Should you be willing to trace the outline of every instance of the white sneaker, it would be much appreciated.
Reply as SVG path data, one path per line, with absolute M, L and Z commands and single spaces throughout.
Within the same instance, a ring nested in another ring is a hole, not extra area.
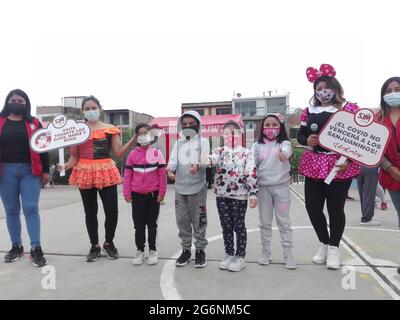
M 139 250 L 138 250 L 133 258 L 132 263 L 133 265 L 137 266 L 142 264 L 143 262 L 144 256 L 144 252 Z
M 360 225 L 367 226 L 380 226 L 381 224 L 381 222 L 371 219 L 370 221 L 366 222 L 360 222 Z
M 323 264 L 326 262 L 327 258 L 328 245 L 326 245 L 322 243 L 320 243 L 319 248 L 316 255 L 312 258 L 313 263 L 318 264 Z
M 246 267 L 246 263 L 244 258 L 239 257 L 235 257 L 234 261 L 228 266 L 228 270 L 233 272 L 237 272 L 242 270 Z
M 261 265 L 269 265 L 272 260 L 271 255 L 271 251 L 269 250 L 262 250 L 260 256 L 258 258 L 258 263 Z
M 234 260 L 235 256 L 228 255 L 227 254 L 221 262 L 219 268 L 222 270 L 227 270 L 229 266 Z
M 286 248 L 285 247 L 284 252 L 285 268 L 289 270 L 293 270 L 297 269 L 297 265 L 295 260 L 293 256 L 291 248 Z
M 150 250 L 149 253 L 148 260 L 147 264 L 150 265 L 156 265 L 158 262 L 158 258 L 157 251 Z
M 327 262 L 326 265 L 328 269 L 332 269 L 335 270 L 339 269 L 340 265 L 340 252 L 338 247 L 332 246 L 328 246 L 327 258 Z

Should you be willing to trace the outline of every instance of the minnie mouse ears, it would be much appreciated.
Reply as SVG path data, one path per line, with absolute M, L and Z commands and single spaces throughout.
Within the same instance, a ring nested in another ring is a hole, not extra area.
M 321 68 L 318 70 L 317 69 L 312 67 L 308 67 L 306 71 L 306 75 L 308 80 L 313 83 L 319 78 L 323 76 L 333 77 L 336 76 L 336 72 L 332 65 L 327 64 L 323 64 L 319 67 Z

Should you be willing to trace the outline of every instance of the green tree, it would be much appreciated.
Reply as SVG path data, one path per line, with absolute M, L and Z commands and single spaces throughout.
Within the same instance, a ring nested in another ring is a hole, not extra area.
M 293 150 L 293 155 L 290 160 L 292 170 L 298 170 L 300 159 L 304 151 L 304 148 L 302 147 L 294 147 Z
M 69 170 L 65 172 L 65 176 L 61 177 L 59 172 L 55 171 L 53 175 L 53 179 L 55 184 L 67 185 L 72 170 Z M 50 166 L 53 165 L 57 165 L 59 162 L 59 151 L 57 150 L 53 150 L 49 152 L 49 160 Z M 64 148 L 64 155 L 66 162 L 69 158 L 69 148 Z
M 128 153 L 123 156 L 123 157 L 119 159 L 112 155 L 113 160 L 115 161 L 118 168 L 122 176 L 123 172 L 123 168 L 125 164 L 127 158 L 129 154 L 129 151 Z M 121 141 L 123 145 L 125 144 L 133 137 L 134 133 L 132 129 L 122 129 L 122 137 Z

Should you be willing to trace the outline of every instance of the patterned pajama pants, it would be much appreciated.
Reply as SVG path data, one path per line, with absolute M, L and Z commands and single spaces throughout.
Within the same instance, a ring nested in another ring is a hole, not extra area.
M 245 218 L 247 207 L 247 200 L 239 200 L 228 198 L 221 197 L 217 197 L 217 207 L 220 219 L 222 230 L 226 254 L 233 256 L 235 255 L 244 258 L 246 253 L 247 233 L 245 223 Z M 236 233 L 236 255 L 234 248 L 234 233 Z

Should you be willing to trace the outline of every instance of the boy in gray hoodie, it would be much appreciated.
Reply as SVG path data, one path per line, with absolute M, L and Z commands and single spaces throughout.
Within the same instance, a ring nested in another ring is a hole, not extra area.
M 209 141 L 201 136 L 201 122 L 200 115 L 195 111 L 188 111 L 183 114 L 178 121 L 177 127 L 180 139 L 174 144 L 167 168 L 167 173 L 170 180 L 175 182 L 175 206 L 176 220 L 179 231 L 179 236 L 181 240 L 182 253 L 176 262 L 176 266 L 186 266 L 191 259 L 191 249 L 193 236 L 195 239 L 195 246 L 196 250 L 194 267 L 198 268 L 202 268 L 206 266 L 206 261 L 205 248 L 208 243 L 206 236 L 207 218 L 206 201 L 207 197 L 206 180 L 206 168 L 208 165 Z

